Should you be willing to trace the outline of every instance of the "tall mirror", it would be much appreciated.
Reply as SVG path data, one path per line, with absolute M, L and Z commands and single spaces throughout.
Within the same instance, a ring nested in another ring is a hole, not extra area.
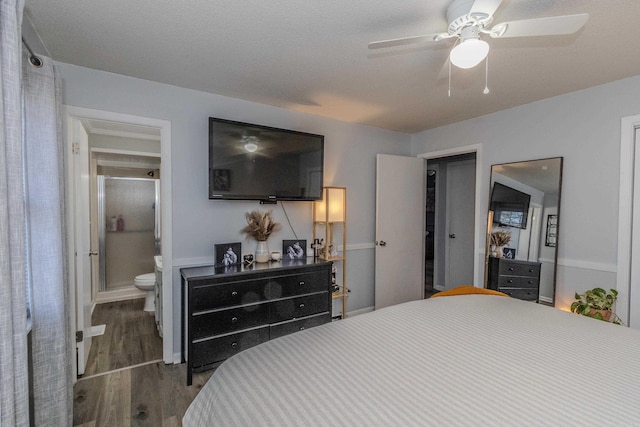
M 515 298 L 551 305 L 555 304 L 555 294 L 558 235 L 563 157 L 493 165 L 491 172 L 491 189 L 487 230 L 485 287 L 506 293 Z

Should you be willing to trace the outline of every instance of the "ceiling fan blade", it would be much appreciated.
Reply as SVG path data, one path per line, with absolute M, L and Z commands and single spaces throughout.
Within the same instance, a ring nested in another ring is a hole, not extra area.
M 368 44 L 368 48 L 371 49 L 385 48 L 395 46 L 404 45 L 421 42 L 426 42 L 439 41 L 445 38 L 453 37 L 447 33 L 436 33 L 434 34 L 429 34 L 418 36 L 399 38 L 380 41 L 372 42 Z
M 476 0 L 470 10 L 469 15 L 476 14 L 485 14 L 491 17 L 499 7 L 503 0 Z
M 585 25 L 590 15 L 585 13 L 583 14 L 569 15 L 514 21 L 500 23 L 494 26 L 489 33 L 494 38 L 522 37 L 531 36 L 538 36 L 561 35 L 571 34 L 576 32 Z

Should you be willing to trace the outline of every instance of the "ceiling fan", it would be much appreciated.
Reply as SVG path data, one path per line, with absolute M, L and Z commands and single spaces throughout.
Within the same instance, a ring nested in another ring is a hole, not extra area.
M 446 32 L 378 41 L 369 43 L 368 48 L 373 49 L 383 48 L 420 42 L 432 41 L 437 42 L 445 39 L 456 38 L 456 44 L 450 53 L 449 59 L 452 64 L 460 68 L 473 68 L 485 59 L 489 51 L 489 44 L 480 38 L 484 33 L 492 38 L 502 38 L 536 36 L 563 35 L 575 33 L 585 24 L 589 17 L 587 13 L 503 22 L 489 27 L 493 20 L 493 15 L 504 0 L 454 0 L 447 8 L 446 17 L 449 24 Z

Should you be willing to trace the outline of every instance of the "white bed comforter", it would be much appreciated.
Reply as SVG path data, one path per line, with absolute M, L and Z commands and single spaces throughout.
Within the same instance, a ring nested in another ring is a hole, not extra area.
M 325 325 L 270 341 L 234 356 L 220 366 L 192 403 L 183 420 L 184 426 L 495 426 L 640 425 L 640 331 L 580 316 L 532 303 L 498 296 L 464 295 L 411 302 Z

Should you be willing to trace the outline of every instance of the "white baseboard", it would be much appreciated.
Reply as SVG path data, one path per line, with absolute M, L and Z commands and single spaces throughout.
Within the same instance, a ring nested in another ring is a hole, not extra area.
M 550 304 L 553 304 L 554 302 L 552 298 L 547 297 L 543 296 L 539 296 L 539 301 L 542 302 Z
M 95 304 L 99 304 L 111 302 L 121 301 L 141 298 L 145 298 L 146 292 L 133 287 L 130 288 L 122 289 L 110 291 L 103 292 L 99 292 L 95 300 Z

